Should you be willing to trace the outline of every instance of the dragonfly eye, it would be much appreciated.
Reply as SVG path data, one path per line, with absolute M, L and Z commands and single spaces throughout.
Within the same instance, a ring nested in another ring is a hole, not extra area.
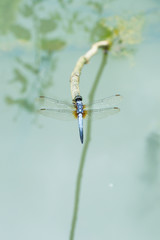
M 74 100 L 75 102 L 80 101 L 82 101 L 82 97 L 78 95 L 79 96 L 76 96 Z

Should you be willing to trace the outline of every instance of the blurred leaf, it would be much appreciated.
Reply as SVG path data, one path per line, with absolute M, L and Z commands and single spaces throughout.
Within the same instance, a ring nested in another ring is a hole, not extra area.
M 28 70 L 34 74 L 37 74 L 38 73 L 38 69 L 37 71 L 36 67 L 33 66 L 33 64 L 26 63 L 19 58 L 16 58 L 17 62 L 27 69 Z
M 140 42 L 142 40 L 141 33 L 142 28 L 144 21 L 141 16 L 136 16 L 138 17 L 133 17 L 129 19 L 125 19 L 118 17 L 116 17 L 116 25 L 117 25 L 114 31 L 115 33 L 122 42 L 132 45 L 132 44 L 136 44 Z
M 41 40 L 41 49 L 46 51 L 53 52 L 51 51 L 61 50 L 66 44 L 66 42 L 62 40 L 58 39 L 52 39 L 50 40 L 43 38 Z
M 113 33 L 114 34 L 112 29 L 107 25 L 106 24 L 106 19 L 101 19 L 101 20 L 97 22 L 91 32 L 91 41 L 94 42 L 110 38 L 112 38 Z
M 43 0 L 32 0 L 33 7 L 35 5 L 37 5 L 43 2 Z
M 20 11 L 23 16 L 26 17 L 31 17 L 29 16 L 33 15 L 34 9 L 33 11 L 33 6 L 28 6 L 30 5 L 25 4 Z
M 66 29 L 67 33 L 73 33 L 74 31 L 74 25 L 76 25 L 78 23 L 79 11 L 75 11 L 71 16 L 69 20 L 68 18 L 67 26 Z
M 99 13 L 102 13 L 103 8 L 103 4 L 102 3 L 97 1 L 98 2 L 95 2 L 90 0 L 86 3 Z
M 60 13 L 58 12 L 53 12 L 51 15 L 51 16 L 53 20 L 53 21 L 57 21 L 57 22 L 61 20 L 62 19 Z
M 13 25 L 11 30 L 12 32 L 16 37 L 16 38 L 25 40 L 29 40 L 31 38 L 31 34 L 29 30 L 22 26 L 17 24 L 16 24 L 14 25 Z
M 125 53 L 126 52 L 128 51 L 128 54 L 131 48 L 133 50 L 134 45 L 139 44 L 142 40 L 142 30 L 144 22 L 144 20 L 142 16 L 135 16 L 128 19 L 124 19 L 120 17 L 116 17 L 115 20 L 116 20 L 116 24 L 114 30 L 113 41 L 115 41 L 112 51 L 113 53 L 118 54 L 122 54 L 123 56 L 123 51 L 120 51 L 125 49 Z M 114 51 L 114 48 L 116 49 L 120 48 L 119 49 L 118 51 Z
M 49 18 L 51 19 L 41 19 L 40 22 L 40 32 L 43 34 L 47 34 L 45 33 L 52 32 L 55 28 L 56 30 L 57 24 L 53 19 L 54 18 Z
M 67 7 L 69 3 L 70 4 L 74 1 L 72 0 L 67 0 L 69 1 L 63 0 L 58 0 L 58 1 L 61 6 L 61 7 L 65 9 L 66 5 Z
M 44 82 L 43 83 L 43 89 L 46 89 L 52 86 L 53 84 L 53 78 L 52 77 L 48 77 L 48 80 Z
M 14 22 L 16 19 L 18 8 L 21 1 L 22 0 L 0 0 L 0 33 L 5 34 L 9 31 L 11 26 Z
M 62 8 L 65 8 L 65 1 L 63 0 L 58 0 L 58 1 Z
M 36 68 L 32 65 L 28 63 L 24 63 L 23 61 L 23 66 L 30 71 L 35 74 L 39 73 L 38 72 L 37 68 Z
M 142 17 L 143 16 L 136 16 L 129 18 L 131 19 L 126 19 L 119 17 L 115 16 L 117 17 L 104 18 L 97 22 L 93 29 L 91 31 L 91 40 L 92 42 L 101 40 L 108 39 L 112 42 L 112 48 L 111 50 L 113 54 L 124 55 L 128 54 L 132 52 L 133 52 L 133 46 L 136 44 L 140 43 L 142 40 L 142 29 L 144 21 Z
M 17 105 L 22 108 L 23 108 L 29 112 L 33 112 L 35 111 L 35 107 L 33 103 L 30 103 L 27 99 L 21 98 L 23 99 L 14 99 L 9 96 L 8 95 L 5 99 L 5 102 L 9 105 Z
M 51 69 L 53 72 L 56 68 L 56 61 L 52 61 L 51 64 Z
M 27 89 L 27 82 L 28 82 L 26 77 L 19 71 L 21 70 L 15 69 L 14 70 L 14 79 L 10 82 L 20 82 L 21 84 L 21 93 L 25 92 Z

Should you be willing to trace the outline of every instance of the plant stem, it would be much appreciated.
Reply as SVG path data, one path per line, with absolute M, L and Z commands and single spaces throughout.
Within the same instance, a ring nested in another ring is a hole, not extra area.
M 105 50 L 106 51 L 108 50 L 111 44 L 112 43 L 108 40 L 105 40 L 101 41 L 94 43 L 88 52 L 84 55 L 79 58 L 71 75 L 70 81 L 71 85 L 71 92 L 73 102 L 76 96 L 80 96 L 80 92 L 79 87 L 80 76 L 83 66 L 89 62 L 92 57 L 96 54 L 99 48 L 101 48 Z
M 91 117 L 89 119 L 88 117 L 86 136 L 86 138 L 80 161 L 80 163 L 77 177 L 76 184 L 75 197 L 74 204 L 74 208 L 72 221 L 70 235 L 70 240 L 74 240 L 74 237 L 76 225 L 78 213 L 79 204 L 80 192 L 81 190 L 82 176 L 85 162 L 88 149 L 91 138 L 91 122 L 92 124 Z M 93 102 L 93 98 L 94 98 L 97 87 L 101 77 L 103 71 L 106 64 L 107 59 L 107 55 L 106 52 L 103 56 L 101 64 L 98 72 L 96 77 L 89 95 L 89 104 Z

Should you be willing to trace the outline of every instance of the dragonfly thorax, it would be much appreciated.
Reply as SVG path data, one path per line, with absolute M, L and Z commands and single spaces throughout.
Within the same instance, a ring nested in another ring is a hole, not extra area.
M 81 114 L 79 113 L 83 114 L 83 108 L 82 97 L 80 96 L 76 96 L 74 100 L 77 111 L 77 115 Z
M 83 113 L 83 104 L 81 100 L 80 100 L 76 101 L 77 114 L 81 113 L 82 115 Z

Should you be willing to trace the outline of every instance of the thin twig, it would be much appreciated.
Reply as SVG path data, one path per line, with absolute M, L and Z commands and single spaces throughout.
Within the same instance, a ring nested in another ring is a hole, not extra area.
M 108 50 L 111 44 L 110 41 L 106 40 L 102 41 L 100 41 L 93 44 L 91 48 L 85 55 L 81 56 L 77 62 L 75 67 L 71 75 L 70 81 L 71 83 L 71 92 L 73 102 L 76 96 L 80 96 L 79 84 L 80 76 L 82 69 L 84 65 L 84 64 L 88 63 L 92 56 L 93 56 L 97 53 L 98 49 L 99 48 L 103 48 L 104 50 Z

